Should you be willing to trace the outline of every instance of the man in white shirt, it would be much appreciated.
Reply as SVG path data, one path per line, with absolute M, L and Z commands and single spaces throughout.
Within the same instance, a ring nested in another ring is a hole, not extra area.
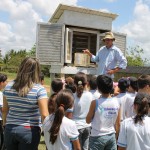
M 121 50 L 113 44 L 113 41 L 115 41 L 115 38 L 112 32 L 106 32 L 105 35 L 106 36 L 102 39 L 105 45 L 106 46 L 101 47 L 99 51 L 96 54 L 96 56 L 91 53 L 90 50 L 87 49 L 82 51 L 87 54 L 91 57 L 91 61 L 94 62 L 96 62 L 98 65 L 97 71 L 97 75 L 106 75 L 112 78 L 114 78 L 114 74 L 120 70 L 121 69 L 126 69 L 127 63 L 127 61 L 123 54 Z

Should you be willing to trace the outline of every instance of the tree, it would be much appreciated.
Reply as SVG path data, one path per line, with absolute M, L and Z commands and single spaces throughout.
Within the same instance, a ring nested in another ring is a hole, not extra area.
M 16 72 L 18 69 L 18 67 L 23 59 L 25 58 L 27 54 L 26 50 L 22 50 L 16 51 L 12 49 L 6 53 L 3 59 L 3 67 L 4 71 L 12 72 Z
M 142 56 L 144 52 L 145 51 L 141 48 L 139 47 L 141 46 L 138 46 L 134 47 L 129 47 L 126 52 L 126 59 L 127 57 L 128 66 L 144 66 L 149 62 L 147 58 L 143 58 Z
M 27 55 L 31 57 L 36 57 L 36 44 L 34 44 L 30 51 L 29 51 Z
M 32 50 L 26 51 L 26 49 L 17 51 L 13 49 L 12 49 L 6 53 L 4 57 L 2 58 L 2 62 L 0 62 L 0 70 L 11 72 L 17 72 L 19 66 L 22 61 L 25 57 L 36 57 L 36 44 L 34 44 L 32 48 L 30 49 Z M 41 65 L 41 70 L 44 74 L 45 76 L 49 76 L 49 66 L 45 65 Z

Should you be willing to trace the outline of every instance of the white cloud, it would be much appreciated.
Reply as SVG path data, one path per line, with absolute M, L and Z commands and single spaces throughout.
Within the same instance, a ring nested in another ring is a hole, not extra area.
M 56 1 L 50 0 L 25 0 L 27 1 L 21 0 L 0 0 L 0 11 L 3 12 L 7 12 L 7 16 L 6 20 L 0 22 L 0 50 L 1 48 L 3 53 L 11 49 L 16 49 L 14 50 L 23 49 L 29 49 L 34 45 L 36 37 L 36 26 L 37 22 L 41 22 L 45 19 L 42 18 L 50 18 L 52 14 L 56 8 L 59 4 L 60 3 L 65 3 L 69 5 L 76 5 L 77 1 L 78 0 L 54 0 Z M 7 21 L 7 23 L 3 23 Z M 48 20 L 44 21 L 47 22 Z
M 150 44 L 149 40 L 150 30 L 150 6 L 145 2 L 147 1 L 142 0 L 138 0 L 134 9 L 134 19 L 130 22 L 122 27 L 121 26 L 120 32 L 122 32 L 126 33 L 128 38 L 133 40 L 132 41 L 130 44 L 137 45 L 144 49 L 144 56 L 149 56 L 149 50 Z
M 111 12 L 107 9 L 99 9 L 99 11 L 106 12 Z
M 52 15 L 55 10 L 60 3 L 66 4 L 69 5 L 76 5 L 77 1 L 78 0 L 54 0 L 56 1 L 50 0 L 28 0 L 32 5 L 35 10 L 41 13 L 43 14 L 41 15 L 50 15 L 48 16 Z

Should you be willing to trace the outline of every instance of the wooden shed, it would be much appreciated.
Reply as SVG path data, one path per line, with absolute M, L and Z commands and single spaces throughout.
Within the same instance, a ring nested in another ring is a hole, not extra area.
M 80 71 L 81 71 L 87 74 L 96 74 L 96 64 L 91 62 L 88 57 L 83 54 L 82 50 L 87 48 L 90 49 L 93 54 L 95 54 L 103 44 L 101 39 L 104 37 L 104 33 L 112 30 L 112 22 L 118 15 L 113 13 L 105 12 L 100 11 L 76 6 L 71 6 L 60 4 L 50 19 L 48 23 L 43 23 L 39 22 L 37 25 L 36 55 L 39 60 L 41 64 L 50 65 L 50 72 L 52 76 L 56 73 L 67 74 L 75 74 Z M 121 33 L 114 33 L 115 39 L 115 45 L 120 48 L 125 55 L 126 47 L 126 35 Z

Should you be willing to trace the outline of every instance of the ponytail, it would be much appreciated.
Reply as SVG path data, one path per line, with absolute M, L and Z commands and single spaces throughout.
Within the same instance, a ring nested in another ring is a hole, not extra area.
M 87 83 L 87 78 L 86 74 L 82 72 L 78 72 L 75 76 L 74 78 L 74 82 L 76 86 L 76 90 L 77 96 L 78 97 L 80 98 L 84 90 L 85 86 Z
M 49 132 L 50 132 L 50 141 L 53 145 L 54 144 L 57 138 L 58 133 L 60 129 L 60 126 L 62 122 L 62 120 L 65 114 L 64 108 L 61 104 L 57 110 L 56 110 L 54 119 L 53 123 Z
M 76 96 L 80 98 L 84 90 L 84 89 L 83 85 L 78 85 L 76 90 L 77 94 L 78 95 Z
M 134 122 L 135 124 L 139 122 L 142 123 L 143 121 L 143 117 L 147 115 L 148 115 L 149 106 L 150 96 L 150 95 L 143 93 L 138 93 L 136 97 L 135 96 L 134 105 L 137 105 L 137 109 L 136 110 L 137 114 L 134 118 Z
M 70 108 L 72 108 L 74 100 L 74 98 L 72 92 L 69 90 L 66 89 L 61 91 L 57 94 L 56 101 L 55 100 L 56 104 L 57 107 L 55 113 L 54 119 L 51 127 L 49 131 L 50 135 L 50 141 L 53 145 L 57 139 L 57 137 L 59 133 L 60 128 L 63 118 L 65 114 L 65 111 Z

